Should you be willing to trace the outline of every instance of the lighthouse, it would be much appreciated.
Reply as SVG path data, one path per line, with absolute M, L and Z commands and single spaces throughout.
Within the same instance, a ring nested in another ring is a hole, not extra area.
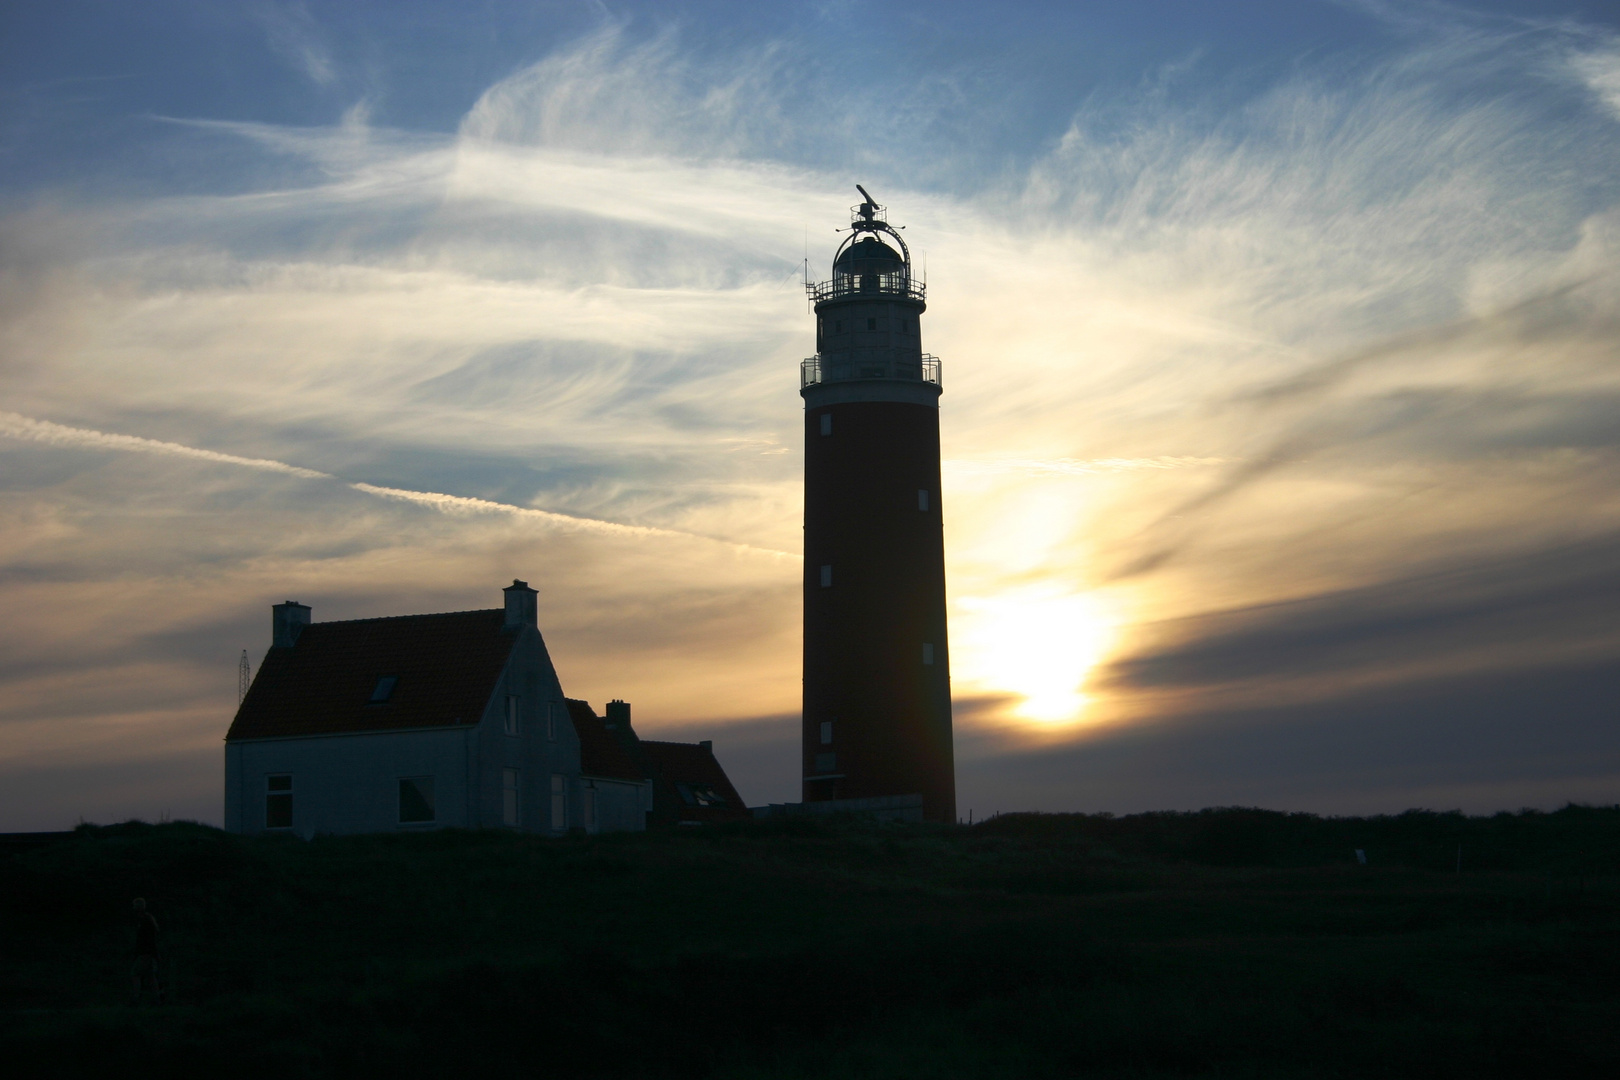
M 805 424 L 803 735 L 803 798 L 806 803 L 920 795 L 925 820 L 954 823 L 956 811 L 940 479 L 939 399 L 942 392 L 940 361 L 922 350 L 920 330 L 926 287 L 914 278 L 908 245 L 865 189 L 857 186 L 864 200 L 852 210 L 852 224 L 834 256 L 831 279 L 806 284 L 815 315 L 816 353 L 800 365 Z

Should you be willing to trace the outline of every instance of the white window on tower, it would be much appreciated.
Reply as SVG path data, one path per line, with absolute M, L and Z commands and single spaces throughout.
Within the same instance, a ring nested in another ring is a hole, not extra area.
M 503 799 L 503 822 L 506 826 L 515 827 L 520 824 L 520 777 L 519 770 L 514 768 L 503 768 L 502 773 Z
M 829 564 L 820 566 L 820 587 L 829 589 L 832 585 L 832 566 Z
M 918 489 L 917 494 L 917 498 L 918 510 L 922 512 L 928 512 L 930 502 L 928 489 Z
M 509 736 L 517 736 L 520 732 L 520 697 L 516 695 L 507 695 L 506 700 L 506 707 L 504 723 L 505 734 Z
M 820 415 L 820 434 L 823 436 L 830 436 L 832 432 L 832 414 L 829 412 Z
M 833 740 L 833 721 L 824 721 L 820 723 L 820 743 L 823 745 L 830 745 Z
M 924 665 L 934 665 L 934 646 L 930 643 L 924 643 L 922 646 L 922 660 Z
M 560 774 L 551 774 L 551 803 L 550 828 L 556 831 L 566 830 L 567 826 L 567 776 Z

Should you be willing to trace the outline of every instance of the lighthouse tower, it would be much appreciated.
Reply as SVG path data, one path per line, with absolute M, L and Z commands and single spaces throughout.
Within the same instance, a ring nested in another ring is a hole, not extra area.
M 816 315 L 817 355 L 802 362 L 800 391 L 805 403 L 803 799 L 807 802 L 921 794 L 925 820 L 955 822 L 955 795 L 941 507 L 938 400 L 942 390 L 939 360 L 920 348 L 920 319 L 925 310 L 925 286 L 914 280 L 908 246 L 864 188 L 857 187 L 865 200 L 854 209 L 851 229 L 834 256 L 831 280 L 806 284 Z

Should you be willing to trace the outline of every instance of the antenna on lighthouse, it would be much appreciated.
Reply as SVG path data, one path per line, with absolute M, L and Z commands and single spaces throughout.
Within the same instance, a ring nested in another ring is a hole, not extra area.
M 865 202 L 860 208 L 860 212 L 865 219 L 871 220 L 878 208 L 875 200 L 866 190 L 863 185 L 857 184 L 857 189 L 863 196 Z
M 247 651 L 244 649 L 241 654 L 238 666 L 238 704 L 241 705 L 249 689 L 251 670 Z

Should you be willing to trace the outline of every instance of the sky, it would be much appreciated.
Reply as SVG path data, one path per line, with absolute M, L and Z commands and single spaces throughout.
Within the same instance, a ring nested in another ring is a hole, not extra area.
M 140 817 L 221 820 L 223 750 L 243 650 L 257 671 L 275 602 L 296 598 L 320 621 L 496 606 L 513 577 L 539 589 L 541 629 L 569 696 L 631 701 L 643 736 L 711 740 L 750 804 L 798 799 L 802 458 L 798 364 L 815 346 L 802 278 L 824 276 L 861 182 L 901 226 L 929 284 L 922 344 L 943 361 L 943 489 L 959 800 L 963 814 L 1257 806 L 1335 814 L 1616 803 L 1620 794 L 1620 15 L 1610 4 L 1144 0 L 1121 4 L 14 2 L 0 10 L 0 606 L 0 832 Z

